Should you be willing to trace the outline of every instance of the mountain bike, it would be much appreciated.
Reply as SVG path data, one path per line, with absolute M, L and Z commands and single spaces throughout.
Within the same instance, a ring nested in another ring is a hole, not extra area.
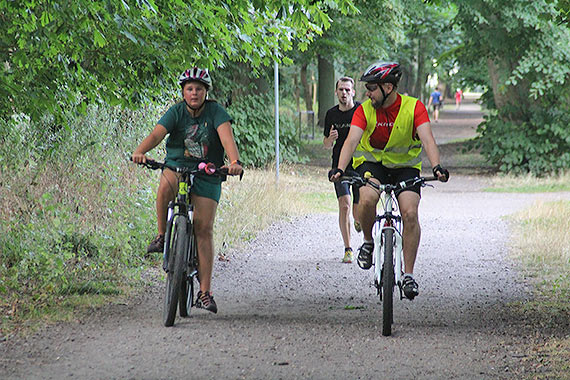
M 400 299 L 404 298 L 402 285 L 403 268 L 402 219 L 398 207 L 396 196 L 397 191 L 419 184 L 422 188 L 429 185 L 425 182 L 439 180 L 436 176 L 424 177 L 417 177 L 394 184 L 378 184 L 369 180 L 370 176 L 361 177 L 356 172 L 349 175 L 341 176 L 339 181 L 360 187 L 370 185 L 381 193 L 380 200 L 384 213 L 376 215 L 372 233 L 374 244 L 373 256 L 374 276 L 374 285 L 382 303 L 382 316 L 383 320 L 382 335 L 387 336 L 392 334 L 393 314 L 393 296 L 395 285 L 399 287 Z
M 190 193 L 196 176 L 218 176 L 225 179 L 228 174 L 227 168 L 217 168 L 211 163 L 200 163 L 197 169 L 192 170 L 184 167 L 173 167 L 161 162 L 149 160 L 140 164 L 152 170 L 168 168 L 180 174 L 178 182 L 178 192 L 175 200 L 170 202 L 168 206 L 167 221 L 164 244 L 163 259 L 163 269 L 166 273 L 166 282 L 163 309 L 163 322 L 166 327 L 173 326 L 178 308 L 180 317 L 188 317 L 191 309 L 196 303 L 195 285 L 198 279 L 198 260 L 196 239 L 193 228 L 193 206 L 190 200 Z

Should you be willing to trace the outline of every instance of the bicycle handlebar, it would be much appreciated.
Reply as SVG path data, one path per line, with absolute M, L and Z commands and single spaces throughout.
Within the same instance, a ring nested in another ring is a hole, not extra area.
M 380 191 L 389 192 L 400 190 L 420 184 L 421 188 L 427 186 L 426 182 L 438 180 L 438 177 L 434 176 L 420 177 L 416 177 L 400 182 L 396 184 L 378 184 L 372 181 L 368 178 L 363 178 L 358 175 L 354 175 L 346 176 L 340 176 L 339 181 L 341 182 L 353 185 L 360 187 L 367 185 L 367 184 Z
M 151 159 L 147 159 L 146 162 L 136 163 L 152 170 L 155 170 L 167 168 L 181 174 L 204 175 L 212 175 L 222 177 L 229 175 L 236 175 L 234 174 L 229 174 L 228 168 L 216 168 L 213 163 L 200 163 L 197 169 L 190 169 L 186 167 L 176 167 L 168 165 L 163 162 L 159 162 Z M 241 181 L 244 171 L 242 168 L 242 171 L 239 175 Z M 132 162 L 132 157 L 130 159 Z

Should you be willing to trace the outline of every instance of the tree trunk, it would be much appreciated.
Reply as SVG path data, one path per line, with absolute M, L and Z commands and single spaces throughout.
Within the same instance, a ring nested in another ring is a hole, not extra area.
M 334 106 L 335 102 L 334 94 L 335 90 L 335 74 L 333 61 L 319 55 L 318 58 L 318 90 L 317 94 L 318 98 L 318 124 L 322 129 L 324 126 L 324 120 L 327 110 Z
M 519 121 L 527 121 L 531 119 L 534 105 L 528 96 L 529 90 L 529 85 L 527 80 L 519 80 L 516 86 L 509 85 L 505 86 L 505 78 L 513 71 L 512 65 L 508 62 L 500 61 L 499 63 L 488 57 L 487 61 L 489 77 L 491 82 L 495 106 L 499 111 L 505 107 L 510 105 L 509 119 Z
M 495 105 L 498 110 L 504 107 L 506 103 L 506 99 L 504 95 L 500 93 L 499 88 L 501 82 L 499 76 L 500 78 L 498 65 L 494 62 L 492 58 L 487 58 L 487 63 L 489 76 L 491 83 Z
M 415 87 L 413 95 L 425 103 L 425 76 L 424 59 L 422 43 L 422 38 L 418 37 L 417 40 L 417 63 L 418 67 L 417 71 Z
M 306 110 L 311 111 L 313 110 L 313 106 L 312 87 L 307 77 L 308 67 L 308 63 L 304 63 L 301 67 L 300 72 L 300 77 L 302 88 L 303 97 L 305 102 Z

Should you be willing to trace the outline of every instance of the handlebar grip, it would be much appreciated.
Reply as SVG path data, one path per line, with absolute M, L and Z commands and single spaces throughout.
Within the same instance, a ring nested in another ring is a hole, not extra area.
M 232 175 L 230 174 L 229 173 L 229 168 L 225 167 L 226 168 L 222 168 L 216 169 L 216 171 L 217 173 L 225 176 Z M 243 168 L 241 172 L 239 175 L 240 181 L 242 180 L 244 172 Z M 235 176 L 234 174 L 233 176 Z

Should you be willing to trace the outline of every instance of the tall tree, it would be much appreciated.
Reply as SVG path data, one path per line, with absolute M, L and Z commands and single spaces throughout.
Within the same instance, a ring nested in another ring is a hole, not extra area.
M 501 170 L 513 172 L 531 172 L 539 174 L 570 168 L 570 132 L 567 127 L 570 122 L 570 30 L 567 23 L 562 22 L 567 15 L 568 3 L 564 1 L 537 0 L 530 2 L 523 0 L 514 0 L 507 2 L 496 0 L 456 0 L 459 10 L 456 18 L 463 30 L 465 44 L 459 55 L 462 70 L 470 70 L 477 73 L 484 67 L 487 74 L 479 78 L 479 82 L 488 85 L 487 105 L 494 110 L 479 129 L 482 135 L 479 142 L 483 151 Z
M 293 54 L 292 59 L 306 68 L 311 61 L 317 63 L 317 68 L 319 85 L 318 98 L 319 119 L 323 123 L 326 110 L 335 103 L 334 92 L 335 74 L 339 72 L 356 77 L 374 60 L 381 59 L 391 59 L 393 46 L 400 44 L 404 36 L 402 26 L 403 7 L 400 3 L 386 0 L 367 1 L 363 0 L 355 0 L 354 4 L 358 11 L 344 14 L 336 10 L 330 10 L 331 26 L 311 43 L 307 51 L 300 54 Z M 302 81 L 305 85 L 304 94 L 311 94 L 309 87 L 311 83 Z
M 405 74 L 400 86 L 401 91 L 406 91 L 411 95 L 424 100 L 429 93 L 426 84 L 429 75 L 434 73 L 434 61 L 436 66 L 443 66 L 437 71 L 441 78 L 445 72 L 449 70 L 449 63 L 453 64 L 453 60 L 446 60 L 444 55 L 460 43 L 459 31 L 454 28 L 453 22 L 456 11 L 456 7 L 452 5 L 431 6 L 413 1 L 406 0 L 405 27 L 405 42 L 398 51 L 398 59 L 405 69 Z
M 211 68 L 222 66 L 229 60 L 246 62 L 254 69 L 283 57 L 295 41 L 303 49 L 330 24 L 326 11 L 334 8 L 344 13 L 353 8 L 350 0 L 313 1 L 257 0 L 215 0 L 206 2 L 198 0 L 124 0 L 120 1 L 84 0 L 75 1 L 47 0 L 0 0 L 0 55 L 3 65 L 0 81 L 0 116 L 5 119 L 14 113 L 24 113 L 36 118 L 46 113 L 62 115 L 63 109 L 71 105 L 101 102 L 131 106 L 150 101 L 166 88 L 172 88 L 176 74 L 189 65 L 199 65 Z

